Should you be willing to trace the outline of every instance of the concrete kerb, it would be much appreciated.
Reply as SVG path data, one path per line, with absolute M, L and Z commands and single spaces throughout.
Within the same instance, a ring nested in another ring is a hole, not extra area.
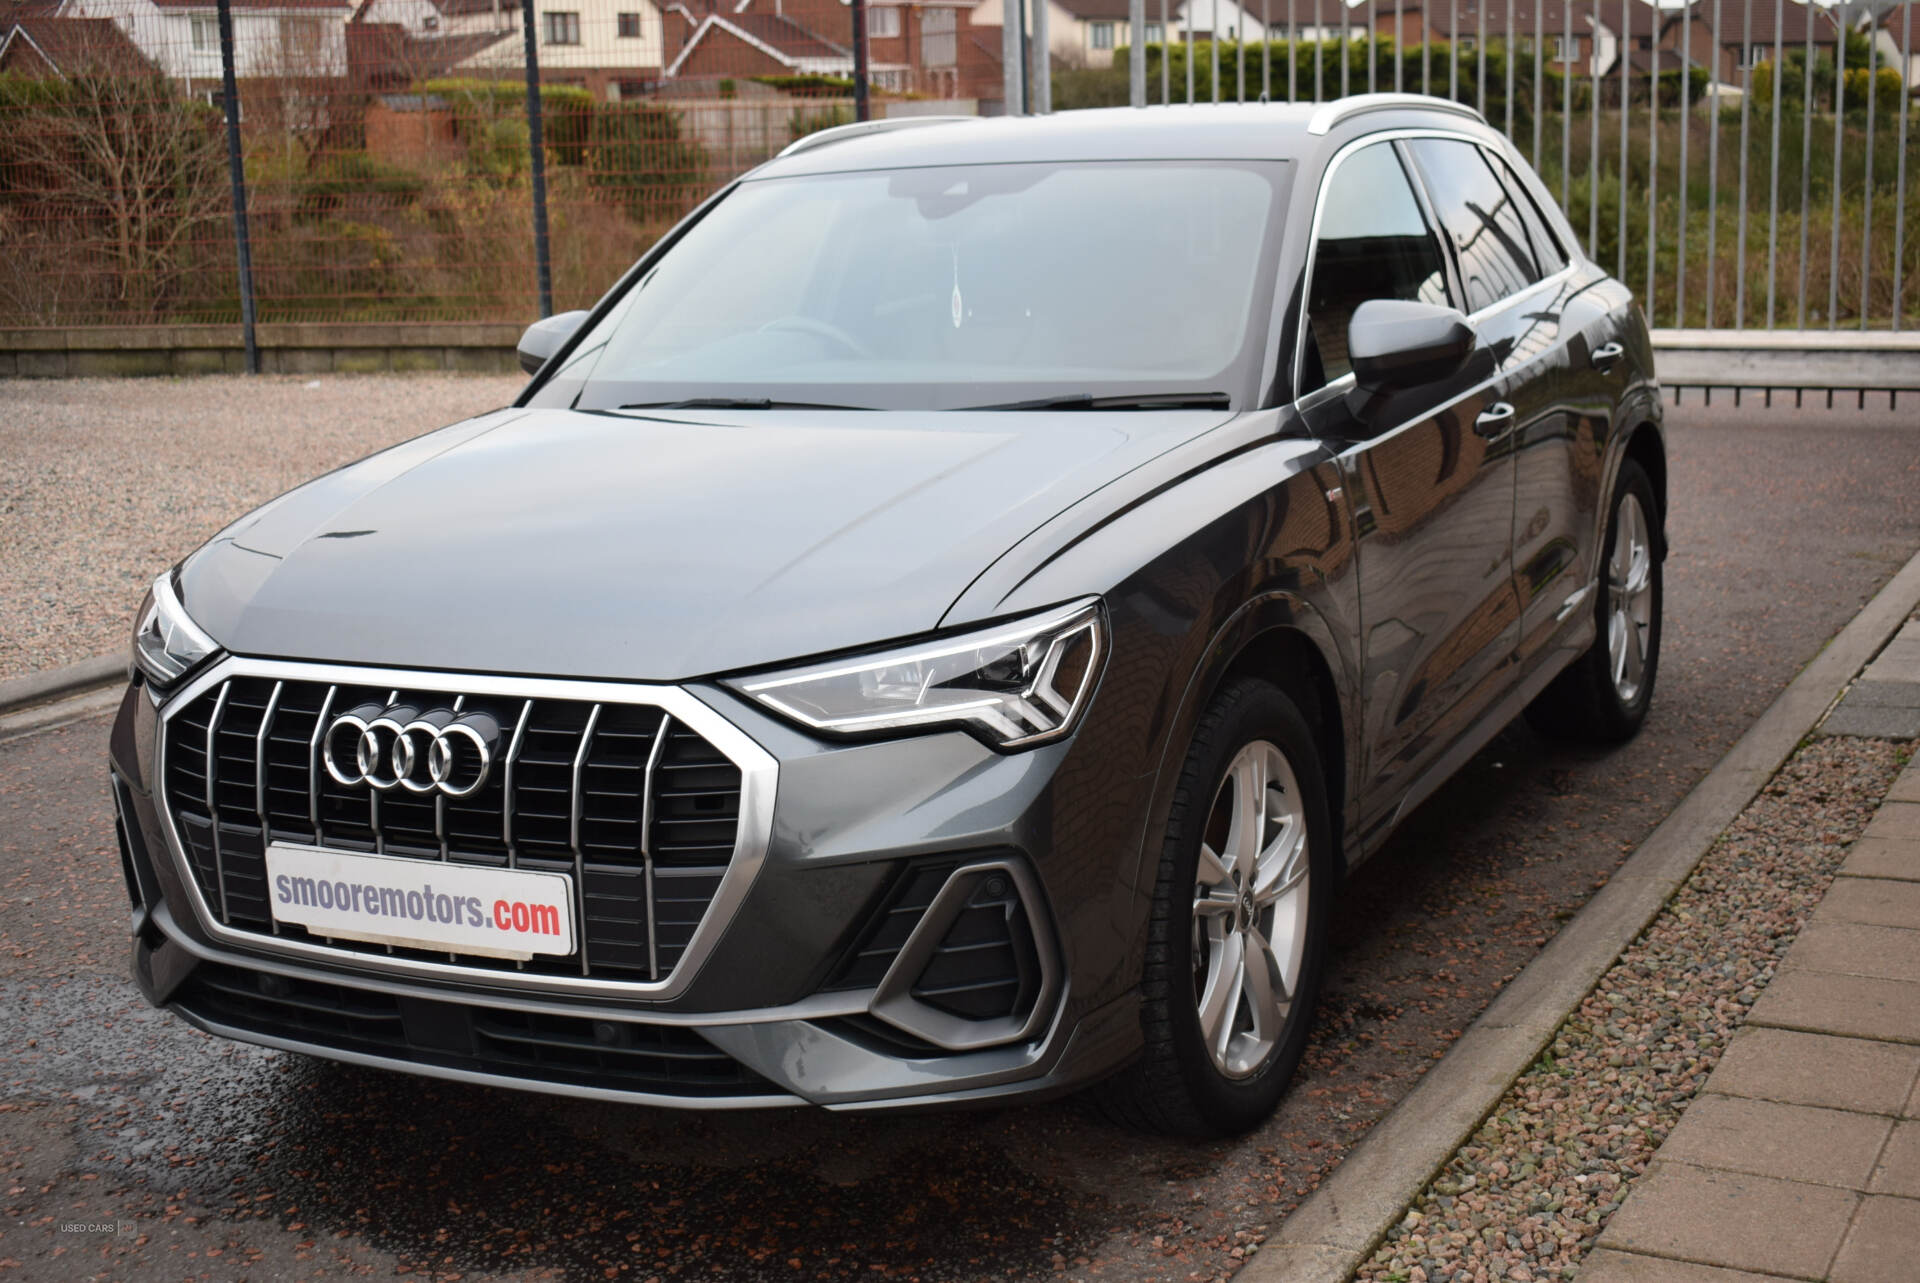
M 1415 1088 L 1366 1135 L 1311 1197 L 1292 1213 L 1235 1278 L 1242 1283 L 1343 1283 L 1364 1263 L 1446 1161 L 1466 1142 L 1624 949 L 1641 934 L 1718 838 L 1813 728 L 1870 659 L 1895 635 L 1920 601 L 1920 555 L 1915 555 L 1801 672 L 1713 769 L 1625 862 L 1604 887 L 1507 986 Z
M 123 652 L 115 652 L 60 668 L 16 678 L 0 681 L 0 716 L 10 715 L 30 707 L 125 680 L 128 669 L 128 656 Z

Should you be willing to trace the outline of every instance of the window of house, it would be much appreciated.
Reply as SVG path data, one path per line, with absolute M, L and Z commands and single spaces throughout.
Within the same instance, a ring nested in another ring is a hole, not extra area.
M 949 67 L 957 64 L 956 23 L 956 10 L 949 8 L 928 8 L 920 11 L 921 48 L 921 64 L 928 67 Z
M 1750 70 L 1765 62 L 1770 61 L 1771 55 L 1770 45 L 1755 43 L 1746 47 L 1744 59 L 1740 63 L 1741 68 Z
M 542 15 L 543 19 L 545 42 L 551 45 L 579 45 L 581 41 L 580 16 L 578 12 L 548 11 Z
M 1569 65 L 1575 62 L 1578 56 L 1578 39 L 1561 36 L 1555 36 L 1553 40 L 1553 62 L 1564 65 Z
M 1349 373 L 1348 328 L 1353 314 L 1363 302 L 1379 299 L 1448 303 L 1445 269 L 1438 241 L 1425 219 L 1392 143 L 1378 143 L 1354 152 L 1341 161 L 1328 180 L 1319 217 L 1320 235 L 1314 246 L 1299 392 L 1305 393 Z
M 277 23 L 282 53 L 297 66 L 309 66 L 320 57 L 326 31 L 320 20 L 302 17 L 282 16 Z
M 1090 23 L 1090 48 L 1097 50 L 1112 50 L 1115 45 L 1115 23 L 1108 21 Z
M 210 14 L 192 14 L 189 18 L 192 50 L 197 53 L 216 53 L 219 48 L 219 40 L 217 15 Z
M 899 38 L 902 30 L 900 9 L 893 6 L 869 6 L 867 10 L 867 27 L 870 38 L 881 39 Z
M 637 12 L 619 12 L 617 16 L 617 34 L 619 38 L 632 39 L 641 37 L 641 15 Z
M 424 16 L 422 23 L 423 30 L 430 32 L 438 31 L 439 25 L 439 17 L 435 14 L 429 14 Z
M 1491 306 L 1542 279 L 1523 216 L 1513 195 L 1501 184 L 1483 151 L 1473 143 L 1452 139 L 1421 138 L 1408 143 L 1424 176 L 1439 220 L 1453 246 L 1470 314 Z
M 1467 35 L 1461 35 L 1458 40 L 1458 45 L 1462 50 L 1472 52 L 1476 47 L 1476 37 Z

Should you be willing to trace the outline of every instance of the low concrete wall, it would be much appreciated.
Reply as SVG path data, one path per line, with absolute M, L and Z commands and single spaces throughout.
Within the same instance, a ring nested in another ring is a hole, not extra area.
M 522 326 L 497 323 L 267 324 L 257 328 L 263 373 L 366 373 L 400 371 L 510 372 L 518 369 L 514 351 Z M 244 372 L 244 349 L 238 325 L 167 325 L 161 326 L 54 329 L 0 329 L 0 377 L 154 376 Z
M 1668 388 L 1869 391 L 1920 391 L 1920 332 L 1700 330 L 1662 329 L 1652 331 L 1660 379 Z

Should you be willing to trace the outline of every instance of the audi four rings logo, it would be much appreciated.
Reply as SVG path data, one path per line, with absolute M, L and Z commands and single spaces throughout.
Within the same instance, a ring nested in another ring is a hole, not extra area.
M 415 794 L 463 798 L 477 791 L 487 780 L 500 736 L 499 724 L 490 714 L 441 708 L 423 709 L 410 705 L 363 704 L 337 717 L 328 729 L 323 744 L 323 762 L 331 778 L 345 786 L 365 785 L 380 792 L 402 789 Z

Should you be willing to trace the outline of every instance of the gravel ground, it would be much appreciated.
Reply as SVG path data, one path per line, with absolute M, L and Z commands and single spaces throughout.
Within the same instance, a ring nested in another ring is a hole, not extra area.
M 525 382 L 519 376 L 421 376 L 222 377 L 158 380 L 0 380 L 0 457 L 8 462 L 0 482 L 0 680 L 61 666 L 125 647 L 135 608 L 152 578 L 236 517 L 301 481 L 401 440 L 507 402 Z
M 1574 1277 L 1578 1264 L 1698 1091 L 1833 879 L 1849 843 L 1860 835 L 1907 758 L 1910 748 L 1884 741 L 1830 738 L 1803 747 L 1726 832 L 1675 897 L 1563 1025 L 1548 1050 L 1515 1084 L 1356 1277 L 1369 1283 L 1529 1283 Z

